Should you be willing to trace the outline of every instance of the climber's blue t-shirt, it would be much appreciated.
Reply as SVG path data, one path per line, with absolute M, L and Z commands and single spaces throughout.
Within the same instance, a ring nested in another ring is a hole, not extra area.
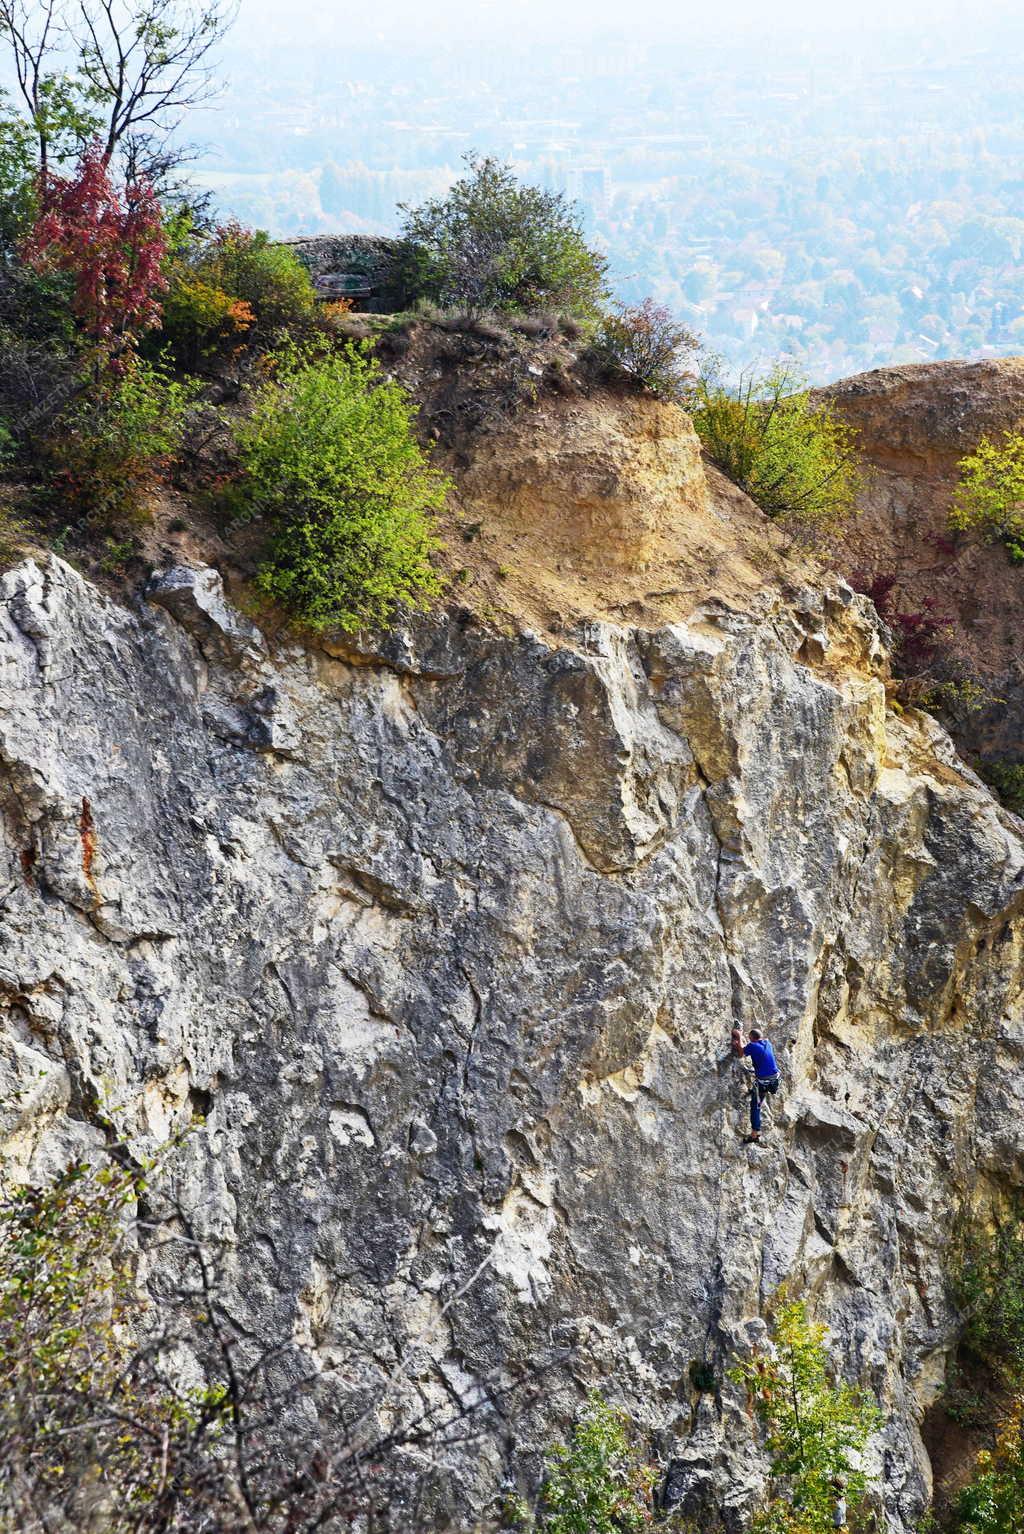
M 751 1040 L 743 1049 L 743 1054 L 750 1057 L 754 1065 L 757 1078 L 762 1079 L 774 1076 L 779 1072 L 771 1044 L 766 1040 Z

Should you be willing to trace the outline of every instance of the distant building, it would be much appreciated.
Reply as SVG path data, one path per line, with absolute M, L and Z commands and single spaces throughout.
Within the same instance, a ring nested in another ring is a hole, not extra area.
M 555 159 L 549 159 L 542 163 L 540 177 L 541 183 L 546 189 L 562 193 L 572 201 L 579 202 L 590 212 L 603 216 L 608 213 L 611 191 L 611 175 L 606 165 L 586 165 L 580 166 L 562 163 Z
M 599 165 L 580 167 L 570 171 L 570 194 L 595 212 L 604 214 L 607 210 L 610 196 L 610 175 L 606 166 Z

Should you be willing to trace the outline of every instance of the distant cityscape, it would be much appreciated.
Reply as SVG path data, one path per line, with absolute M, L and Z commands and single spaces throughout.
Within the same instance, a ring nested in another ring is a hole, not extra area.
M 223 212 L 281 235 L 335 231 L 393 232 L 400 202 L 417 202 L 448 187 L 469 148 L 509 158 L 523 178 L 564 191 L 581 205 L 590 237 L 608 255 L 614 291 L 626 302 L 651 294 L 697 331 L 731 374 L 785 356 L 813 382 L 893 362 L 1024 352 L 1024 47 L 908 38 L 898 62 L 844 46 L 736 54 L 727 47 L 653 47 L 641 39 L 530 49 L 352 45 L 328 31 L 296 39 L 279 30 L 235 37 L 227 98 L 203 126 L 209 149 L 195 169 Z

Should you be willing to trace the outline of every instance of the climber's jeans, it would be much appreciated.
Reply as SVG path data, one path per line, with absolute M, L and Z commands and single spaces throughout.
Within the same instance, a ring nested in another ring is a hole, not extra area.
M 760 1131 L 762 1127 L 761 1106 L 768 1094 L 774 1095 L 778 1092 L 781 1078 L 777 1074 L 769 1078 L 759 1078 L 751 1088 L 750 1105 L 750 1116 L 751 1130 L 756 1133 Z

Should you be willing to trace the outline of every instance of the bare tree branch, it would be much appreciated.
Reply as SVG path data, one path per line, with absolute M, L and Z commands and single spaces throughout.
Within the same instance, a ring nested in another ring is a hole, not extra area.
M 562 1355 L 535 1366 L 526 1377 L 455 1390 L 440 1369 L 433 1398 L 425 1377 L 412 1377 L 411 1354 L 436 1332 L 439 1316 L 404 1347 L 394 1332 L 395 1364 L 381 1362 L 369 1338 L 354 1339 L 343 1355 L 312 1367 L 301 1346 L 290 1340 L 268 1349 L 239 1327 L 220 1292 L 223 1254 L 198 1238 L 185 1209 L 156 1192 L 147 1174 L 146 1200 L 154 1216 L 134 1221 L 127 1196 L 139 1186 L 137 1170 L 109 1174 L 75 1166 L 50 1190 L 23 1190 L 0 1198 L 0 1372 L 7 1386 L 0 1400 L 0 1526 L 28 1534 L 65 1534 L 69 1528 L 101 1528 L 109 1534 L 321 1534 L 360 1522 L 369 1531 L 397 1498 L 400 1506 L 425 1471 L 452 1469 L 449 1455 L 495 1424 L 508 1431 L 512 1409 Z M 456 1286 L 442 1316 L 478 1281 L 489 1265 L 490 1256 Z M 159 1256 L 155 1287 L 139 1287 L 137 1258 Z M 177 1360 L 191 1360 L 183 1376 Z
M 40 173 L 45 178 L 48 166 L 49 150 L 48 114 L 44 88 L 54 60 L 66 36 L 63 0 L 0 0 L 0 35 L 7 39 L 18 90 L 37 138 Z
M 211 100 L 221 89 L 214 53 L 237 14 L 238 0 L 0 0 L 0 41 L 5 42 L 22 106 L 36 140 L 40 175 L 45 181 L 54 157 L 54 129 L 78 129 L 81 139 L 96 131 L 106 163 L 121 153 L 129 180 L 144 168 L 164 175 L 189 157 L 189 150 L 173 143 L 173 134 L 187 112 Z
M 126 140 L 144 134 L 166 140 L 186 112 L 211 99 L 220 89 L 212 55 L 237 14 L 235 0 L 79 0 L 79 21 L 73 30 L 79 47 L 81 76 L 102 101 L 105 119 L 103 134 L 104 156 L 108 161 Z

